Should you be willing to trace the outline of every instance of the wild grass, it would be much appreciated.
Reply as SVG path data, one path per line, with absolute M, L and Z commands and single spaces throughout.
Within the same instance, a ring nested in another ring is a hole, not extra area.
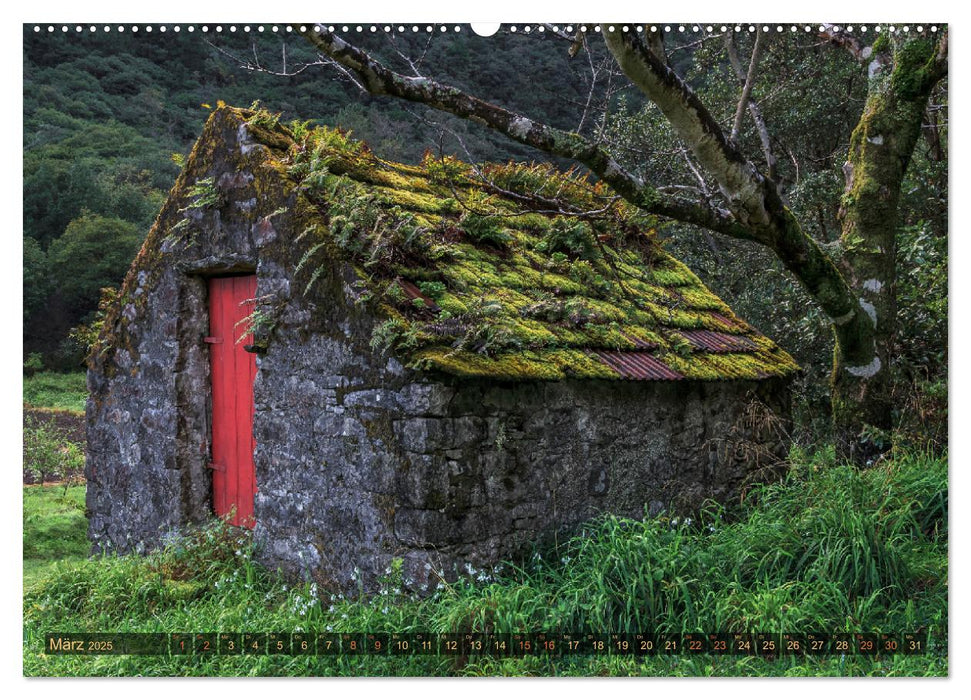
M 77 412 L 84 412 L 87 397 L 86 376 L 84 372 L 63 373 L 49 372 L 42 372 L 29 376 L 23 376 L 23 402 L 31 406 L 38 407 L 61 409 Z
M 430 598 L 404 594 L 400 574 L 391 570 L 381 594 L 367 599 L 350 599 L 301 584 L 294 587 L 257 565 L 247 534 L 219 525 L 208 527 L 148 556 L 102 556 L 53 570 L 26 591 L 24 603 L 24 662 L 26 675 L 789 675 L 947 675 L 947 460 L 910 452 L 866 471 L 833 465 L 831 454 L 795 455 L 793 471 L 782 483 L 756 488 L 733 513 L 714 506 L 693 519 L 657 518 L 638 520 L 603 516 L 557 548 L 535 553 L 531 560 L 493 572 L 471 571 L 469 577 L 440 585 Z M 455 658 L 443 656 L 215 656 L 211 657 L 135 656 L 64 657 L 41 654 L 45 631 L 116 632 L 282 631 L 345 632 L 628 632 L 928 632 L 933 652 L 917 656 L 735 657 L 698 656 L 540 658 Z
M 85 504 L 85 490 L 83 486 L 29 486 L 23 488 L 23 543 L 24 583 L 25 589 L 56 570 L 67 570 L 84 562 L 90 550 L 86 535 L 87 522 L 84 514 Z

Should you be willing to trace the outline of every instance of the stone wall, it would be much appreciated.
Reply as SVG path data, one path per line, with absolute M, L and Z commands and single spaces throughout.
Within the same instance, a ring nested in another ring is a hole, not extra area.
M 357 300 L 353 269 L 335 260 L 325 265 L 309 294 L 290 274 L 297 264 L 289 243 L 302 229 L 294 199 L 275 172 L 261 166 L 260 150 L 237 123 L 216 118 L 208 125 L 207 150 L 194 154 L 124 286 L 119 316 L 112 318 L 108 350 L 92 359 L 89 375 L 87 478 L 89 533 L 95 551 L 144 551 L 183 526 L 211 518 L 210 423 L 206 277 L 216 274 L 256 272 L 258 297 L 274 323 L 262 338 L 255 387 L 256 540 L 264 563 L 336 589 L 372 588 L 393 559 L 403 559 L 405 577 L 420 589 L 439 571 L 449 577 L 469 564 L 477 568 L 527 552 L 533 545 L 604 511 L 638 517 L 646 511 L 695 509 L 707 498 L 735 498 L 747 476 L 747 465 L 718 446 L 754 395 L 785 417 L 789 413 L 785 381 L 699 383 L 608 381 L 509 384 L 418 374 L 369 349 L 374 320 Z M 219 191 L 219 207 L 193 212 L 176 193 L 209 176 Z M 165 234 L 187 216 L 195 236 L 178 244 Z
M 512 384 L 452 380 L 422 381 L 389 361 L 376 375 L 367 358 L 330 338 L 310 337 L 305 344 L 278 341 L 261 362 L 256 387 L 257 534 L 266 563 L 340 589 L 357 589 L 354 569 L 370 589 L 395 557 L 404 560 L 405 578 L 419 588 L 438 572 L 450 577 L 470 564 L 477 569 L 525 553 L 557 532 L 565 536 L 581 522 L 606 512 L 636 517 L 666 509 L 686 513 L 710 498 L 722 501 L 737 497 L 747 477 L 747 465 L 730 457 L 719 442 L 738 422 L 742 409 L 755 396 L 785 415 L 788 395 L 782 382 L 710 383 L 596 381 Z

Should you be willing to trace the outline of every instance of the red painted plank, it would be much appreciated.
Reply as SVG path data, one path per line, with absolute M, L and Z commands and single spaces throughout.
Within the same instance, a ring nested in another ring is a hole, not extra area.
M 250 335 L 240 339 L 247 326 L 244 320 L 252 308 L 244 302 L 255 297 L 256 277 L 251 275 L 242 277 L 213 278 L 209 283 L 210 337 L 221 338 L 223 342 L 210 344 L 212 391 L 212 462 L 224 470 L 213 469 L 213 508 L 218 515 L 225 516 L 235 510 L 232 524 L 252 527 L 255 486 L 253 419 L 253 382 L 256 370 L 254 355 L 245 351 L 243 346 L 252 342 Z
M 234 339 L 236 406 L 235 416 L 238 464 L 237 481 L 238 524 L 253 527 L 254 488 L 255 484 L 253 454 L 253 376 L 252 371 L 255 367 L 255 355 L 244 350 L 244 346 L 253 343 L 252 334 L 246 333 L 249 325 L 244 319 L 252 312 L 252 305 L 246 302 L 255 298 L 256 286 L 256 277 L 250 276 L 232 278 L 234 282 Z

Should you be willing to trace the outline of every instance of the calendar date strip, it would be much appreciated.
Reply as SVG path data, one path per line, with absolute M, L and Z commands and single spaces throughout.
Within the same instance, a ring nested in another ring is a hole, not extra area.
M 413 633 L 220 632 L 216 633 L 46 633 L 43 654 L 76 656 L 113 654 L 186 656 L 237 655 L 391 655 L 498 656 L 502 657 L 610 655 L 621 656 L 676 655 L 781 656 L 854 655 L 875 656 L 924 654 L 928 652 L 928 635 L 924 633 L 686 633 L 680 634 L 622 633 L 600 634 L 578 633 Z

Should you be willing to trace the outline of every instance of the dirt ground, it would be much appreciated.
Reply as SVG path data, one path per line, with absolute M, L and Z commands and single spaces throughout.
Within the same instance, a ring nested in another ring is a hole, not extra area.
M 55 429 L 63 435 L 65 440 L 75 443 L 83 449 L 86 441 L 86 429 L 83 415 L 69 411 L 50 409 L 40 409 L 24 406 L 23 414 L 25 426 L 28 419 L 32 419 L 37 422 L 46 424 Z M 51 477 L 44 475 L 39 480 L 24 468 L 23 475 L 23 485 L 29 485 L 58 483 Z M 83 481 L 83 472 L 70 472 L 65 480 L 74 482 Z

